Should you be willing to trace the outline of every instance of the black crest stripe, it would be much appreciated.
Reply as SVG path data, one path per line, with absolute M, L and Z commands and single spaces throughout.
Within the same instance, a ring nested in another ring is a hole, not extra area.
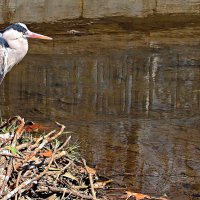
M 24 33 L 28 30 L 19 24 L 13 24 L 3 30 L 2 32 L 1 30 L 1 33 L 5 32 L 7 30 L 11 29 L 16 30 L 20 32 Z

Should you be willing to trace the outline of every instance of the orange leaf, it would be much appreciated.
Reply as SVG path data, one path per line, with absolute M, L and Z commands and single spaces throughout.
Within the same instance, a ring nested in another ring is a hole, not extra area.
M 93 175 L 96 175 L 96 170 L 87 166 L 86 167 L 87 172 Z
M 35 123 L 32 122 L 30 125 L 25 125 L 24 130 L 27 132 L 39 132 L 48 130 L 49 129 L 41 124 Z
M 34 156 L 35 156 L 35 153 L 31 153 L 27 155 L 26 154 L 25 160 L 29 160 L 30 159 Z
M 49 151 L 43 152 L 45 153 L 40 153 L 40 156 L 49 157 L 51 157 L 53 153 L 50 149 Z
M 136 199 L 137 200 L 149 199 L 153 199 L 148 195 L 146 195 L 139 193 L 135 193 L 128 191 L 126 191 L 127 197 L 128 200 L 130 197 L 135 197 Z
M 140 200 L 149 199 L 149 200 L 152 199 L 156 199 L 154 198 L 156 197 L 152 197 L 148 195 L 146 195 L 139 193 L 129 192 L 131 191 L 127 191 L 125 192 L 127 196 L 126 200 L 127 200 L 131 197 L 135 197 L 136 200 Z M 168 200 L 166 198 L 162 197 L 158 198 L 155 198 L 158 200 Z
M 86 169 L 82 167 L 80 169 L 81 174 L 82 173 L 87 173 Z
M 31 154 L 27 154 L 25 158 L 26 161 L 34 161 L 35 157 L 36 154 L 34 153 L 29 153 Z

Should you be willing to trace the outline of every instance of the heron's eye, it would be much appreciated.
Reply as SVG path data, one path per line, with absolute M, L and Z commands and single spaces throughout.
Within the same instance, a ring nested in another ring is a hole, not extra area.
M 25 37 L 29 34 L 27 32 L 23 32 L 22 35 L 24 37 Z

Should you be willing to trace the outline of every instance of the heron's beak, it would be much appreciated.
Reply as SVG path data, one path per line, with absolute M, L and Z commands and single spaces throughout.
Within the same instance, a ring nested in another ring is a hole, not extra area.
M 31 38 L 35 38 L 48 40 L 52 40 L 53 38 L 43 35 L 39 34 L 29 31 L 26 33 L 26 37 Z

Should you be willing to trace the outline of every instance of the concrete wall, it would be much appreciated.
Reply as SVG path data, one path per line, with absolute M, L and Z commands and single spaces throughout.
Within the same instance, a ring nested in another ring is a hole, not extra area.
M 169 14 L 178 13 L 184 13 L 189 14 L 187 13 L 195 14 L 199 14 L 200 12 L 200 0 L 157 0 L 157 4 L 156 9 L 157 13 L 165 13 Z
M 175 13 L 185 13 L 200 14 L 200 0 L 36 0 L 32 1 L 28 0 L 0 0 L 0 23 L 21 21 L 26 22 L 53 22 L 57 20 L 66 19 L 73 19 L 81 17 L 90 18 L 98 18 L 110 16 L 119 16 L 136 17 L 134 16 L 144 17 L 154 13 L 164 14 Z
M 83 12 L 83 16 L 87 18 L 91 18 L 95 17 L 96 18 L 110 16 L 122 16 L 120 15 L 127 16 L 145 16 L 149 14 L 152 14 L 156 6 L 156 1 L 154 0 L 84 0 Z
M 80 17 L 81 9 L 81 5 L 80 0 L 32 0 L 34 1 L 26 0 L 1 0 L 0 3 L 0 23 L 9 22 L 23 21 L 24 22 L 51 22 L 67 18 L 72 19 Z

